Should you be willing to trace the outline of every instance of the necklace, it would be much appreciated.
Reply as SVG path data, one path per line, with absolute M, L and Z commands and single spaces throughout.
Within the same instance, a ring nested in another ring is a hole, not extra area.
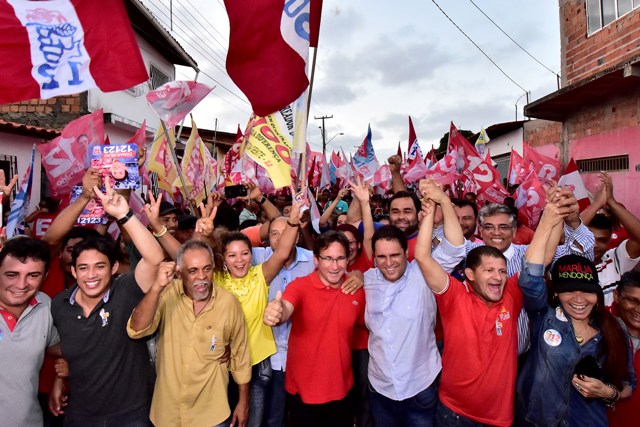
M 584 338 L 580 335 L 579 334 L 575 334 L 576 341 L 580 344 L 582 344 L 584 342 Z

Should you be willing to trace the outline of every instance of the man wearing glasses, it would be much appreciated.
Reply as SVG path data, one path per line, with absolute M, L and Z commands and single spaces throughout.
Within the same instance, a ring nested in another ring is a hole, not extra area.
M 271 327 L 292 320 L 287 357 L 287 373 L 285 377 L 285 386 L 289 411 L 289 425 L 351 427 L 352 408 L 348 396 L 353 384 L 353 375 L 351 367 L 351 345 L 354 328 L 357 324 L 364 325 L 365 294 L 361 288 L 353 295 L 343 293 L 341 287 L 346 277 L 349 248 L 349 242 L 342 232 L 329 231 L 316 239 L 313 252 L 316 270 L 308 276 L 298 278 L 288 285 L 284 294 L 278 292 L 275 299 L 269 303 L 264 313 L 263 322 Z

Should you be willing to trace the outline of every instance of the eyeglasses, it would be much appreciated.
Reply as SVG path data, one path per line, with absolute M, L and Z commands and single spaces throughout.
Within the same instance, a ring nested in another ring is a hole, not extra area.
M 327 263 L 331 264 L 335 262 L 338 263 L 342 263 L 346 261 L 347 259 L 347 257 L 343 256 L 335 258 L 322 256 L 318 256 L 319 259 Z
M 497 228 L 499 231 L 504 232 L 511 230 L 513 227 L 509 225 L 505 224 L 499 224 Z M 496 227 L 492 224 L 486 224 L 481 226 L 481 227 L 484 231 L 491 232 L 495 231 Z

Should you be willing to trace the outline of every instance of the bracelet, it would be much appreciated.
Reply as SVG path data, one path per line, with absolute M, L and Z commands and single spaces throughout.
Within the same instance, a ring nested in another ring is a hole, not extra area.
M 263 195 L 262 199 L 261 200 L 256 202 L 257 203 L 262 206 L 267 200 L 268 200 L 266 196 Z
M 129 210 L 126 214 L 126 215 L 121 218 L 116 220 L 117 224 L 122 225 L 123 225 L 127 222 L 133 217 L 134 213 L 131 208 Z
M 613 408 L 615 407 L 615 403 L 619 400 L 620 396 L 620 393 L 618 389 L 613 385 L 609 383 L 605 383 L 605 385 L 613 390 L 614 392 L 613 396 L 609 398 L 603 398 L 606 407 Z
M 152 232 L 153 236 L 157 238 L 159 238 L 165 235 L 168 231 L 167 227 L 165 226 L 163 226 L 161 231 L 157 233 L 156 232 Z
M 287 219 L 287 224 L 292 227 L 299 227 L 301 226 L 300 222 L 293 224 L 295 223 L 291 223 L 289 219 Z

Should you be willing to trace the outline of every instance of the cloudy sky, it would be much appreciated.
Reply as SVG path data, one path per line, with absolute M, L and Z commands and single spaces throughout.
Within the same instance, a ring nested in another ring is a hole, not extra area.
M 519 120 L 525 103 L 524 91 L 506 77 L 444 16 L 435 3 L 517 84 L 531 93 L 532 101 L 557 89 L 556 76 L 533 60 L 486 18 L 474 3 L 525 49 L 554 72 L 560 72 L 560 53 L 558 3 L 554 0 L 421 0 L 324 0 L 323 12 L 309 125 L 308 140 L 314 150 L 321 151 L 320 121 L 313 116 L 334 115 L 326 123 L 327 130 L 328 150 L 341 147 L 352 153 L 365 136 L 368 123 L 372 128 L 374 148 L 380 160 L 396 152 L 399 140 L 406 151 L 408 128 L 408 115 L 412 117 L 423 152 L 436 145 L 452 121 L 460 128 L 476 132 L 493 124 L 515 120 L 517 102 Z M 228 43 L 228 21 L 222 0 L 173 0 L 173 35 L 196 60 L 202 70 L 198 80 L 217 87 L 193 114 L 198 126 L 213 129 L 217 118 L 219 131 L 235 132 L 238 124 L 244 129 L 251 109 L 243 94 L 227 76 L 224 65 Z M 142 0 L 165 25 L 169 26 L 169 0 Z M 194 79 L 194 71 L 182 68 L 178 72 L 177 79 Z

